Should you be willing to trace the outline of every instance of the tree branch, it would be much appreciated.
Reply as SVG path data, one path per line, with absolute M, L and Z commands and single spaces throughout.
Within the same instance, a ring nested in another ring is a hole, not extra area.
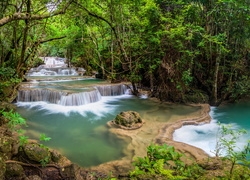
M 40 20 L 55 16 L 60 14 L 64 14 L 65 13 L 67 8 L 69 7 L 73 0 L 70 0 L 64 7 L 64 8 L 54 12 L 43 15 L 34 15 L 27 13 L 15 13 L 9 16 L 5 17 L 1 19 L 0 20 L 0 27 L 3 26 L 8 23 L 13 21 L 20 20 Z
M 38 44 L 39 44 L 45 43 L 51 41 L 65 38 L 67 36 L 61 36 L 63 37 L 58 37 L 45 40 L 35 42 Z

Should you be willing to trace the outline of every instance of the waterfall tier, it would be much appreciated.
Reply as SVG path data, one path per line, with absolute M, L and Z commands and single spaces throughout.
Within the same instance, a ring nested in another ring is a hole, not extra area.
M 123 85 L 108 85 L 106 86 L 96 86 L 96 89 L 91 91 L 86 92 L 74 93 L 70 93 L 59 91 L 54 91 L 47 89 L 37 89 L 19 90 L 18 93 L 17 101 L 20 102 L 29 102 L 44 101 L 49 103 L 62 105 L 65 106 L 78 106 L 96 102 L 100 100 L 101 100 L 101 96 L 114 96 L 121 95 L 125 94 L 128 89 L 127 86 Z
M 96 87 L 102 96 L 115 96 L 122 95 L 126 93 L 128 89 L 127 86 L 123 85 L 107 85 L 103 86 L 96 86 Z
M 46 67 L 42 68 L 38 67 L 40 68 L 33 68 L 29 71 L 27 75 L 30 76 L 65 76 L 74 75 L 78 75 L 78 74 L 74 68 L 44 68 Z

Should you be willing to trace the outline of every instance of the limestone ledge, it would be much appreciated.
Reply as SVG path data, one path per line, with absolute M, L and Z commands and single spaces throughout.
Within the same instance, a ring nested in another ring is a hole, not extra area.
M 210 108 L 209 104 L 192 104 L 192 106 L 198 106 L 202 108 L 199 111 L 199 115 L 193 116 L 173 122 L 163 122 L 159 123 L 159 125 L 156 136 L 152 137 L 148 136 L 150 138 L 144 138 L 140 136 L 143 132 L 145 134 L 153 126 L 146 121 L 143 126 L 134 130 L 130 130 L 122 129 L 118 127 L 113 125 L 112 120 L 106 124 L 110 127 L 109 129 L 110 133 L 113 133 L 117 135 L 117 137 L 124 139 L 128 144 L 127 148 L 124 151 L 124 157 L 120 160 L 107 162 L 97 166 L 89 168 L 89 170 L 94 170 L 99 171 L 108 175 L 111 171 L 115 177 L 116 176 L 128 173 L 129 170 L 132 170 L 133 166 L 131 164 L 134 158 L 146 156 L 146 149 L 152 142 L 158 144 L 163 144 L 165 143 L 170 146 L 174 146 L 176 150 L 180 152 L 185 154 L 185 156 L 182 160 L 187 163 L 191 163 L 193 162 L 190 158 L 197 161 L 205 159 L 210 156 L 202 150 L 196 147 L 181 142 L 177 142 L 173 140 L 173 134 L 176 129 L 180 128 L 185 125 L 197 125 L 210 122 L 211 118 L 209 114 Z

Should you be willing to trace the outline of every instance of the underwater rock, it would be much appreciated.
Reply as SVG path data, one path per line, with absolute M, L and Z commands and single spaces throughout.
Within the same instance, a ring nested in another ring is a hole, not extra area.
M 23 148 L 24 153 L 26 154 L 29 159 L 30 160 L 34 161 L 39 162 L 46 159 L 46 161 L 50 162 L 51 158 L 51 155 L 48 149 L 44 147 L 40 147 L 39 144 L 29 143 L 27 144 L 26 144 L 22 146 Z
M 140 116 L 138 112 L 132 111 L 123 111 L 116 116 L 115 120 L 111 121 L 112 124 L 117 126 L 123 129 L 131 130 L 133 129 L 137 129 L 141 127 L 144 123 L 144 122 Z

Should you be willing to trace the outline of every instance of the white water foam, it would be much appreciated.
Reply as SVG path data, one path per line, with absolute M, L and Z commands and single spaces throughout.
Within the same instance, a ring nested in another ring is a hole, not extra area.
M 40 111 L 44 110 L 48 114 L 56 114 L 61 113 L 69 117 L 71 113 L 78 113 L 85 117 L 90 113 L 97 115 L 97 119 L 101 119 L 105 114 L 111 113 L 115 111 L 118 105 L 111 105 L 107 103 L 109 102 L 113 102 L 123 98 L 129 98 L 132 96 L 130 95 L 122 95 L 120 96 L 110 96 L 102 97 L 100 101 L 79 106 L 64 106 L 57 104 L 53 104 L 42 101 L 32 102 L 20 102 L 16 103 L 17 106 L 22 107 L 33 109 L 34 108 L 39 111 L 40 109 Z
M 210 123 L 209 124 L 193 125 L 187 125 L 180 128 L 175 131 L 173 135 L 173 140 L 189 144 L 204 150 L 207 154 L 211 156 L 215 156 L 215 149 L 218 135 L 219 127 L 216 117 L 224 115 L 222 113 L 220 114 L 215 114 L 214 109 L 215 111 L 216 107 L 211 107 L 210 115 L 212 119 Z M 236 144 L 237 148 L 236 151 L 243 150 L 245 145 L 247 141 L 247 137 L 243 136 L 242 136 Z M 229 124 L 235 129 L 240 129 L 240 127 L 236 124 Z M 222 152 L 222 156 L 225 155 L 226 152 Z M 227 124 L 221 124 L 224 125 L 229 125 Z

